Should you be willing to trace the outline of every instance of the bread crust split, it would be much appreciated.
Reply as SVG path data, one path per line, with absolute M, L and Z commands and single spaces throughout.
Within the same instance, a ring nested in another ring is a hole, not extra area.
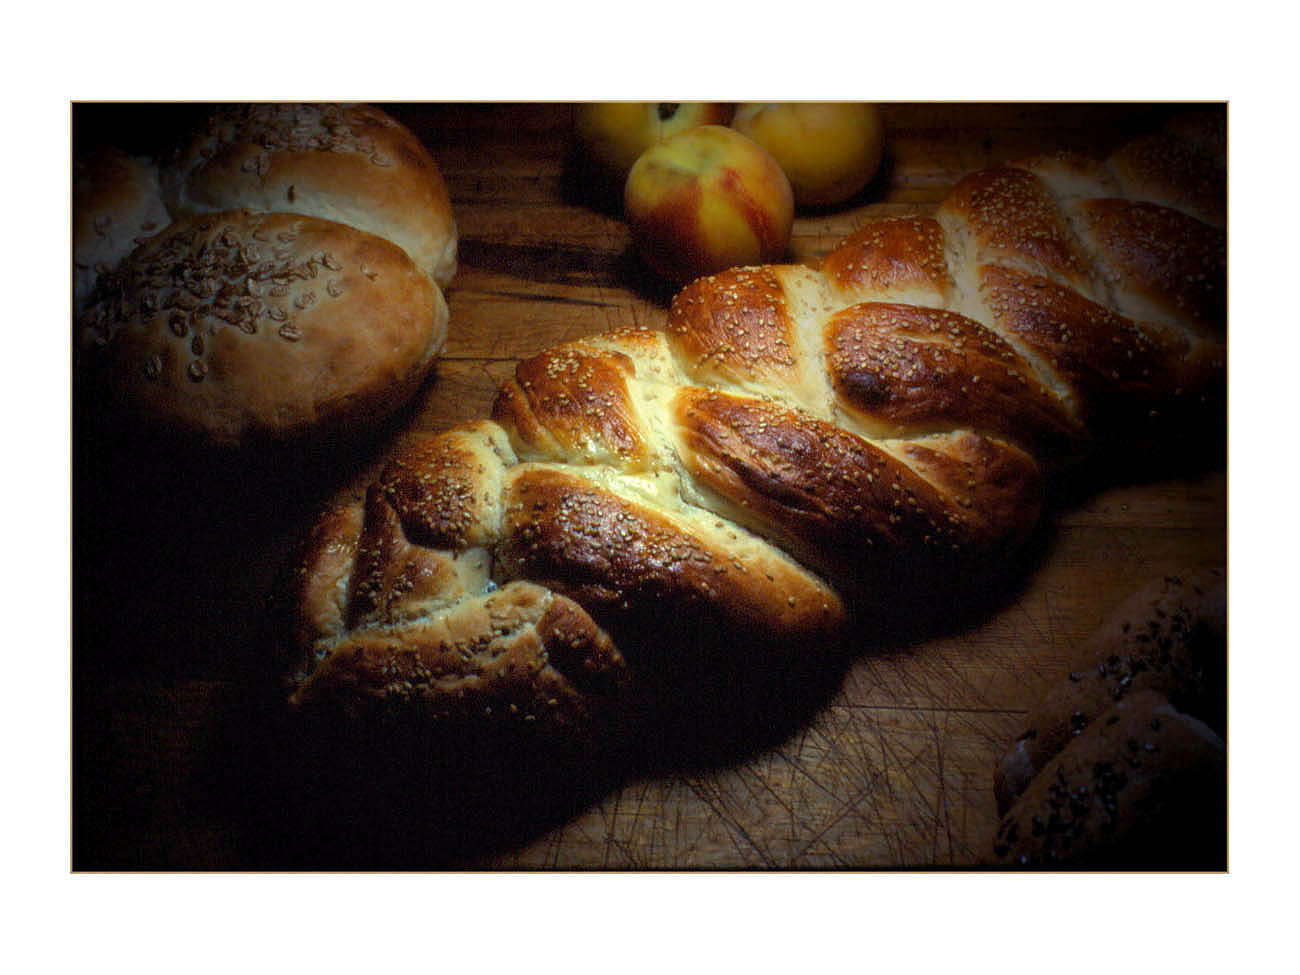
M 455 275 L 457 232 L 446 187 L 434 159 L 416 137 L 379 108 L 363 105 L 309 103 L 301 104 L 244 104 L 217 107 L 187 141 L 179 145 L 161 169 L 161 185 L 169 210 L 177 217 L 243 208 L 292 213 L 343 223 L 398 244 L 437 285 L 446 287 Z
M 482 599 L 490 587 L 526 582 L 566 599 L 621 648 L 628 682 L 582 692 L 626 717 L 669 669 L 683 687 L 724 653 L 690 634 L 705 631 L 741 671 L 769 673 L 779 687 L 781 654 L 826 655 L 898 580 L 973 577 L 1005 563 L 1036 526 L 1047 478 L 1089 456 L 1146 437 L 1188 410 L 1220 411 L 1226 346 L 1217 288 L 1196 280 L 1181 288 L 1159 258 L 1162 228 L 1192 226 L 1171 245 L 1197 274 L 1222 277 L 1221 231 L 1183 210 L 1149 219 L 1148 207 L 1167 206 L 1126 187 L 1116 162 L 1039 158 L 964 179 L 932 218 L 875 219 L 832 251 L 818 268 L 782 265 L 734 269 L 694 281 L 675 296 L 663 330 L 626 330 L 566 343 L 521 363 L 498 396 L 491 419 L 423 439 L 397 457 L 356 512 L 330 517 L 304 563 L 307 578 L 328 570 L 331 630 L 311 645 L 327 658 L 352 635 L 383 624 L 395 655 L 437 615 Z M 414 549 L 455 561 L 479 551 L 489 567 L 475 591 L 463 573 L 445 572 L 447 607 L 405 620 L 397 607 L 349 623 L 375 558 L 407 564 L 407 548 L 371 558 L 364 525 L 382 523 Z M 350 685 L 337 680 L 330 692 L 347 699 Z M 484 684 L 479 701 L 486 716 L 492 693 Z

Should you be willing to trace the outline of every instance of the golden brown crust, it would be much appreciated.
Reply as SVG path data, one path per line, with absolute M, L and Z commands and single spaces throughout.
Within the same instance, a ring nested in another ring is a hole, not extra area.
M 983 447 L 969 450 L 961 459 L 920 444 L 905 444 L 903 458 L 826 422 L 758 400 L 689 388 L 682 390 L 675 405 L 692 476 L 740 508 L 755 513 L 756 523 L 773 526 L 787 545 L 804 545 L 843 566 L 870 560 L 898 558 L 945 559 L 996 540 L 1005 542 L 1031 519 L 1025 516 L 1036 509 L 1041 479 L 1035 464 L 1023 452 L 1002 450 L 971 434 Z M 993 495 L 1006 494 L 1001 504 Z
M 356 629 L 330 646 L 318 665 L 297 687 L 290 701 L 298 708 L 336 708 L 350 714 L 396 709 L 417 709 L 424 720 L 456 724 L 468 722 L 533 725 L 530 730 L 542 734 L 593 733 L 593 726 L 623 693 L 627 667 L 617 649 L 581 608 L 560 596 L 528 582 L 513 582 L 500 589 L 461 600 L 446 611 L 406 623 L 400 630 L 378 627 Z
M 445 184 L 433 158 L 414 135 L 378 108 L 372 106 L 319 104 L 255 104 L 219 107 L 166 164 L 162 175 L 168 206 L 176 217 L 238 208 L 295 213 L 343 223 L 398 243 L 424 273 L 445 288 L 456 270 L 456 229 Z
M 879 436 L 900 437 L 956 428 L 968 428 L 1005 437 L 1028 447 L 1046 461 L 1077 453 L 1087 436 L 1078 421 L 1038 379 L 1033 370 L 1007 341 L 977 322 L 951 311 L 890 303 L 861 303 L 835 315 L 826 329 L 827 366 L 840 403 Z
M 1038 177 L 1058 200 L 1067 201 L 1078 198 L 1118 197 L 1122 195 L 1119 186 L 1104 161 L 1067 151 L 1045 153 L 1017 160 L 1012 164 L 1014 168 L 1026 170 Z
M 560 460 L 579 453 L 594 461 L 635 469 L 646 462 L 647 449 L 640 430 L 642 425 L 629 396 L 627 379 L 636 372 L 629 357 L 623 353 L 588 350 L 575 342 L 548 350 L 518 364 L 515 376 L 500 389 L 493 411 L 494 419 L 511 429 L 517 440 L 529 450 L 530 456 Z
M 256 441 L 350 438 L 390 416 L 414 395 L 441 349 L 449 314 L 441 289 L 456 270 L 456 231 L 445 186 L 433 159 L 415 136 L 380 110 L 365 106 L 252 104 L 218 107 L 161 168 L 110 149 L 97 151 L 79 165 L 74 186 L 74 277 L 79 379 L 151 427 L 230 448 Z
M 837 245 L 821 264 L 831 285 L 844 300 L 904 301 L 931 307 L 942 307 L 950 300 L 953 284 L 946 262 L 943 232 L 938 222 L 929 218 L 886 218 L 872 221 Z
M 413 619 L 464 597 L 479 587 L 467 585 L 459 572 L 455 554 L 446 550 L 411 544 L 396 513 L 381 496 L 382 487 L 372 484 L 366 497 L 365 513 L 348 587 L 346 626 L 352 630 L 369 624 Z M 475 581 L 481 586 L 485 572 Z
M 1186 335 L 1149 323 L 1138 323 L 1050 279 L 1013 268 L 989 264 L 980 267 L 981 298 L 994 328 L 1032 353 L 1038 363 L 1068 392 L 1070 405 L 1085 424 L 1097 430 L 1105 423 L 1107 434 L 1147 413 L 1153 406 L 1192 392 L 1202 370 L 1192 361 L 1183 364 L 1194 348 Z
M 427 721 L 519 724 L 540 735 L 590 735 L 609 723 L 614 705 L 628 697 L 629 671 L 619 651 L 582 608 L 542 586 L 518 580 L 499 587 L 490 579 L 490 552 L 477 547 L 433 548 L 412 541 L 379 482 L 360 500 L 330 509 L 318 522 L 297 563 L 294 628 L 296 656 L 291 668 L 293 705 L 355 716 L 416 708 Z
M 1204 393 L 1223 372 L 1223 340 L 1195 322 L 1149 320 L 1113 306 L 1113 290 L 1177 303 L 1200 292 L 1180 292 L 1160 260 L 1160 236 L 1184 219 L 1089 202 L 1118 192 L 1106 165 L 1060 156 L 1008 166 L 964 180 L 933 219 L 877 220 L 833 250 L 820 269 L 796 264 L 734 269 L 697 280 L 674 298 L 665 331 L 624 330 L 568 343 L 521 362 L 496 399 L 492 421 L 417 441 L 395 459 L 371 493 L 365 527 L 319 562 L 315 617 L 351 599 L 349 621 L 321 628 L 322 674 L 378 673 L 384 654 L 399 658 L 411 648 L 454 645 L 427 627 L 485 599 L 493 586 L 526 581 L 558 607 L 581 648 L 588 623 L 616 637 L 628 655 L 629 700 L 646 700 L 645 689 L 688 688 L 726 644 L 741 667 L 775 670 L 773 648 L 832 647 L 844 636 L 852 613 L 871 610 L 893 580 L 948 581 L 1000 565 L 1034 528 L 1042 502 L 1044 475 L 1096 444 L 1137 438 L 1137 420 Z M 1179 233 L 1201 251 L 1179 259 L 1215 274 L 1209 257 L 1218 240 Z M 423 679 L 420 700 L 455 710 L 441 686 Z M 355 577 L 342 597 L 338 563 L 351 551 Z M 483 684 L 476 707 L 496 693 Z M 586 693 L 567 667 L 577 698 Z M 339 695 L 356 694 L 340 676 Z
M 303 546 L 293 578 L 293 594 L 289 607 L 292 617 L 294 668 L 305 665 L 300 655 L 310 654 L 319 641 L 335 638 L 343 631 L 347 611 L 348 585 L 365 517 L 364 504 L 353 503 L 333 506 L 319 516 Z
M 963 429 L 898 444 L 898 453 L 912 471 L 927 484 L 937 510 L 933 526 L 939 530 L 939 547 L 967 557 L 964 564 L 977 564 L 979 559 L 1014 552 L 1036 524 L 1043 500 L 1043 472 L 1033 457 L 1022 448 Z M 922 537 L 922 546 L 935 544 Z
M 145 243 L 99 284 L 96 299 L 83 317 L 83 326 L 103 350 L 112 389 L 126 407 L 169 429 L 220 444 L 237 445 L 249 439 L 281 439 L 378 423 L 408 400 L 425 377 L 444 341 L 448 311 L 439 291 L 394 244 L 343 225 L 296 215 L 234 211 L 179 220 Z
M 1222 114 L 1207 117 L 1217 119 L 1219 124 L 1195 121 L 1173 124 L 1167 131 L 1134 140 L 1115 152 L 1107 161 L 1119 184 L 1125 197 L 1179 211 L 1219 228 L 1226 226 L 1226 174 L 1224 152 L 1226 138 L 1222 128 Z
M 666 329 L 686 369 L 696 381 L 709 384 L 721 383 L 740 386 L 789 384 L 799 379 L 800 363 L 796 353 L 798 343 L 785 301 L 785 292 L 772 268 L 738 268 L 698 280 L 681 290 L 672 302 Z
M 966 259 L 977 264 L 1004 263 L 1044 275 L 1085 293 L 1092 292 L 1091 265 L 1077 243 L 1058 204 L 1043 182 L 1029 172 L 1014 167 L 998 167 L 973 174 L 960 181 L 941 206 L 941 212 L 964 223 L 970 229 L 971 239 Z
M 494 423 L 485 421 L 449 431 L 443 436 L 421 439 L 391 460 L 378 480 L 386 502 L 391 506 L 408 536 L 418 544 L 432 548 L 458 551 L 473 546 L 492 545 L 500 534 L 502 485 L 506 469 L 516 460 L 504 431 Z
M 1131 317 L 1166 322 L 1192 329 L 1213 329 L 1221 334 L 1226 326 L 1226 233 L 1183 213 L 1148 203 L 1114 199 L 1086 200 L 1079 208 L 1080 222 L 1100 266 L 1106 267 L 1110 292 L 1120 310 Z
M 506 575 L 533 579 L 568 595 L 602 620 L 663 618 L 664 607 L 672 606 L 672 624 L 688 629 L 693 624 L 723 620 L 738 639 L 803 639 L 832 637 L 844 622 L 844 608 L 834 592 L 775 548 L 711 516 L 689 513 L 677 514 L 626 498 L 570 472 L 541 465 L 521 465 L 509 479 L 500 559 Z

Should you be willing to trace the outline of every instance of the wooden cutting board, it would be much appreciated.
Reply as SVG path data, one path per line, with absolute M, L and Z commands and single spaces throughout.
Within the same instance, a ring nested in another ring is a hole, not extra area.
M 346 854 L 348 828 L 360 836 L 375 825 L 359 818 L 332 841 L 301 844 L 312 856 L 287 857 L 279 840 L 309 835 L 323 820 L 274 794 L 276 697 L 267 690 L 270 599 L 289 553 L 321 501 L 362 484 L 396 446 L 411 436 L 485 415 L 496 388 L 520 359 L 554 343 L 613 328 L 663 323 L 669 294 L 638 262 L 616 205 L 593 197 L 571 166 L 565 105 L 390 105 L 432 149 L 447 179 L 461 235 L 459 274 L 448 294 L 451 320 L 446 356 L 408 414 L 367 444 L 237 467 L 163 455 L 106 437 L 80 412 L 73 430 L 73 868 L 220 869 L 367 865 Z M 1029 556 L 975 608 L 932 599 L 923 622 L 868 635 L 793 716 L 773 716 L 774 734 L 720 760 L 598 783 L 562 812 L 511 829 L 508 841 L 476 842 L 474 823 L 459 825 L 464 843 L 398 836 L 385 846 L 388 866 L 519 869 L 789 869 L 966 866 L 987 854 L 996 820 L 991 773 L 1035 697 L 1069 670 L 1070 653 L 1124 596 L 1147 581 L 1200 564 L 1227 564 L 1226 469 L 1220 452 L 1210 461 L 1167 472 L 1111 471 L 1059 491 Z M 972 170 L 1044 149 L 1069 148 L 1098 154 L 1162 121 L 1167 105 L 886 105 L 887 162 L 870 188 L 845 206 L 796 218 L 792 258 L 817 259 L 870 215 L 930 212 L 958 177 Z M 73 115 L 78 144 L 106 136 L 141 151 L 158 127 L 139 123 L 149 106 L 81 106 Z M 185 118 L 192 105 L 151 109 Z

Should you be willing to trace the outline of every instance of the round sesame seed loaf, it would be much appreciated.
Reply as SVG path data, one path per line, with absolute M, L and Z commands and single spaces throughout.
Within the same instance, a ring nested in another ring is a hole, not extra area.
M 231 447 L 253 440 L 352 438 L 380 423 L 409 401 L 429 372 L 445 340 L 448 311 L 442 291 L 456 271 L 457 235 L 447 192 L 437 165 L 413 133 L 378 108 L 327 104 L 255 104 L 219 106 L 158 165 L 103 148 L 78 161 L 74 200 L 74 308 L 80 384 L 94 396 L 106 385 L 111 398 L 148 425 Z
M 98 353 L 109 393 L 128 411 L 176 433 L 234 447 L 251 440 L 279 440 L 367 426 L 387 417 L 409 400 L 425 377 L 444 343 L 448 313 L 441 291 L 396 244 L 345 225 L 301 215 L 240 210 L 179 219 L 141 245 L 114 270 L 101 277 L 92 303 L 81 318 L 83 347 Z
M 161 178 L 166 204 L 175 217 L 240 208 L 296 213 L 344 223 L 397 243 L 438 284 L 445 287 L 455 274 L 457 263 L 457 234 L 447 190 L 434 159 L 413 133 L 378 108 L 362 105 L 310 104 L 251 104 L 219 107 L 163 164 Z

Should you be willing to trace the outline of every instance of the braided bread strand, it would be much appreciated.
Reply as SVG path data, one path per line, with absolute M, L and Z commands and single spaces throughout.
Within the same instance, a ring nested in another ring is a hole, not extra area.
M 837 640 L 854 614 L 899 567 L 975 564 L 1002 558 L 1034 528 L 1046 478 L 1106 443 L 1157 436 L 1188 407 L 1215 403 L 1225 370 L 1225 248 L 1221 140 L 1205 130 L 1173 129 L 1095 162 L 1068 155 L 1044 156 L 974 174 L 958 184 L 932 217 L 875 219 L 835 248 L 818 267 L 780 265 L 735 269 L 696 281 L 675 296 L 665 330 L 624 330 L 566 343 L 522 362 L 498 395 L 492 418 L 423 439 L 395 457 L 364 498 L 321 519 L 298 570 L 294 704 L 424 708 L 432 718 L 473 717 L 581 734 L 620 724 L 621 709 L 664 668 L 702 666 L 646 652 L 694 632 L 724 636 L 762 667 L 761 647 L 815 648 Z

